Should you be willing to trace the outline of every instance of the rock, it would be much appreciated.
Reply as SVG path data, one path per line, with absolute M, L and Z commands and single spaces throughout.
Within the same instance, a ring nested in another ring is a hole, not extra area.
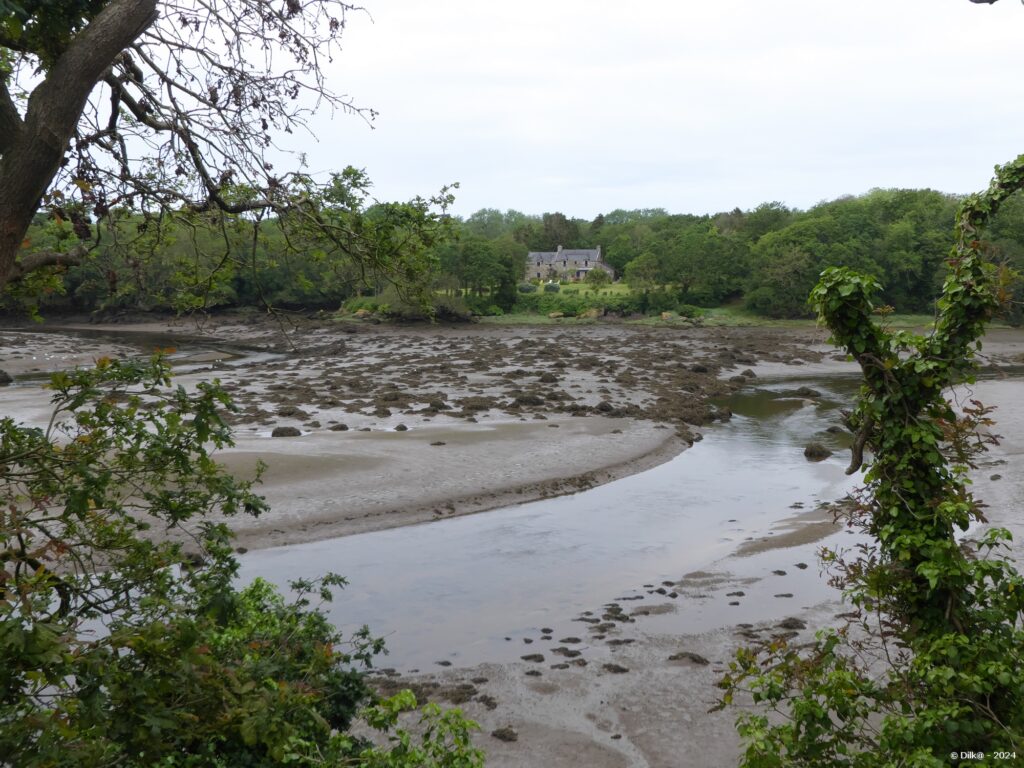
M 542 654 L 537 653 L 533 654 L 529 654 L 521 656 L 521 659 L 528 662 L 536 663 L 540 663 L 544 662 L 545 658 Z
M 512 405 L 517 406 L 541 406 L 545 402 L 543 398 L 537 395 L 528 393 L 518 395 L 514 400 Z
M 557 312 L 552 312 L 547 315 L 549 319 L 558 319 L 564 317 L 564 313 L 556 311 Z
M 567 658 L 575 658 L 581 655 L 581 651 L 567 648 L 563 646 L 552 649 L 552 653 L 563 656 Z
M 783 576 L 787 575 L 787 571 L 780 569 L 776 569 L 772 571 L 773 574 L 779 576 Z
M 801 562 L 795 564 L 795 566 L 799 569 L 803 570 L 808 568 L 808 564 Z
M 736 591 L 728 593 L 727 592 L 727 596 L 732 597 L 740 597 L 745 596 L 745 592 L 740 590 Z
M 397 425 L 396 424 L 395 431 L 400 432 L 408 431 L 409 428 L 408 428 L 405 424 L 401 423 Z
M 602 665 L 602 669 L 608 672 L 615 674 L 621 674 L 629 672 L 629 669 L 618 664 L 612 663 L 607 663 Z
M 674 313 L 667 311 L 660 313 L 660 318 L 663 320 L 669 320 L 673 318 L 674 314 Z
M 514 742 L 518 740 L 518 733 L 510 726 L 506 726 L 492 731 L 491 736 L 499 740 L 507 742 Z
M 606 401 L 602 401 L 596 406 L 596 410 L 603 413 L 607 413 L 614 410 L 614 406 L 610 402 Z
M 538 381 L 542 383 L 556 383 L 558 380 L 557 376 L 550 372 L 544 372 L 539 376 Z
M 302 433 L 298 428 L 290 426 L 284 426 L 282 427 L 277 427 L 272 430 L 271 437 L 299 437 Z
M 831 434 L 839 434 L 844 432 L 843 428 L 839 426 L 835 425 L 830 425 L 825 431 Z
M 990 480 L 993 481 L 997 481 L 1001 479 L 1002 475 L 997 473 L 990 476 Z
M 690 367 L 690 371 L 696 373 L 708 373 L 709 371 L 708 367 L 702 364 L 696 364 Z
M 437 441 L 429 443 L 432 446 L 442 446 L 446 445 L 446 442 L 442 441 Z
M 364 309 L 359 309 L 354 312 L 354 317 L 364 319 L 372 316 L 373 313 L 368 310 Z
M 0 369 L 0 386 L 6 386 L 12 383 L 13 381 L 12 377 L 4 370 Z
M 801 386 L 792 393 L 796 396 L 810 398 L 816 398 L 821 397 L 821 393 L 815 389 L 805 386 Z
M 428 403 L 429 408 L 437 411 L 449 409 L 450 407 L 443 400 L 438 398 L 433 398 Z
M 527 670 L 524 674 L 527 676 L 535 677 L 539 677 L 543 674 L 539 670 L 531 669 L 532 670 Z
M 750 369 L 744 370 L 739 374 L 748 378 L 756 378 L 756 375 L 754 371 Z
M 482 396 L 469 396 L 458 401 L 460 406 L 466 411 L 483 411 L 497 407 L 498 403 L 494 398 Z
M 804 453 L 805 458 L 809 461 L 817 462 L 825 459 L 832 455 L 832 451 L 819 442 L 812 441 L 805 446 Z
M 578 644 L 582 642 L 580 638 L 572 636 L 570 637 L 562 638 L 559 642 L 566 644 Z
M 699 665 L 708 665 L 710 662 L 704 657 L 693 652 L 683 651 L 671 655 L 668 660 L 671 661 L 687 661 Z
M 798 630 L 805 629 L 807 625 L 806 622 L 798 618 L 790 617 L 777 624 L 777 628 L 789 630 Z
M 333 425 L 328 428 L 332 431 L 348 431 L 349 429 L 348 425 L 343 423 Z

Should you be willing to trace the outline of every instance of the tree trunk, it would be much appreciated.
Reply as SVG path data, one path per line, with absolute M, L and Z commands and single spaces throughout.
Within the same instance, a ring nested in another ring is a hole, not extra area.
M 156 0 L 112 0 L 74 39 L 30 97 L 23 121 L 5 109 L 4 120 L 14 131 L 7 131 L 0 161 L 0 289 L 12 279 L 20 278 L 28 270 L 16 266 L 15 261 L 33 217 L 47 188 L 56 176 L 70 140 L 74 134 L 89 95 L 120 53 L 138 37 L 157 17 Z M 2 99 L 6 105 L 10 96 L 3 86 Z

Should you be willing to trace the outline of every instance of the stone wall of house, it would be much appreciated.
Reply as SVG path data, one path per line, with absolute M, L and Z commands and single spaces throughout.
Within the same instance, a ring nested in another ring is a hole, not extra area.
M 556 252 L 532 252 L 528 253 L 525 275 L 525 280 L 538 279 L 543 280 L 556 279 L 583 280 L 588 272 L 594 269 L 600 269 L 608 273 L 614 279 L 614 270 L 601 260 L 601 249 L 565 249 L 560 246 Z

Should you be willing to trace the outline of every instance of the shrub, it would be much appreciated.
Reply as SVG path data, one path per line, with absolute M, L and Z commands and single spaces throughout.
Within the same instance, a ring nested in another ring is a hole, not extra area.
M 548 283 L 544 285 L 543 290 L 546 293 L 558 293 L 561 289 L 560 284 L 556 283 Z
M 700 317 L 704 315 L 704 310 L 696 306 L 688 304 L 679 304 L 676 310 L 681 317 L 692 318 Z
M 398 713 L 416 705 L 408 690 L 371 708 L 362 717 L 392 745 L 380 748 L 348 730 L 364 705 L 373 700 L 361 672 L 384 646 L 364 628 L 343 638 L 316 606 L 345 582 L 335 575 L 291 585 L 297 594 L 289 601 L 263 580 L 238 590 L 230 529 L 216 518 L 266 511 L 266 502 L 252 491 L 253 481 L 235 481 L 210 453 L 232 442 L 223 411 L 233 405 L 218 384 L 199 383 L 193 394 L 171 386 L 169 365 L 157 356 L 150 363 L 99 360 L 95 368 L 55 374 L 50 382 L 55 413 L 44 430 L 0 417 L 0 457 L 0 499 L 6 523 L 0 527 L 0 580 L 0 760 L 24 768 L 94 765 L 235 768 L 277 765 L 480 766 L 483 756 L 467 742 L 473 725 L 456 713 L 424 708 L 426 725 L 420 746 L 396 726 Z M 181 532 L 196 556 L 189 556 L 182 544 L 146 533 L 154 526 L 162 532 Z M 428 755 L 434 762 L 405 760 L 413 753 Z
M 529 282 L 518 284 L 517 289 L 519 293 L 524 294 L 535 293 L 537 290 L 537 285 Z

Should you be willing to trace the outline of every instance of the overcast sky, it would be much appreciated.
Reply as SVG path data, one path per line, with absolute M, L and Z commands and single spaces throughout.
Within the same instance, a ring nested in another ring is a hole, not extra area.
M 342 54 L 329 66 L 331 87 L 380 112 L 373 129 L 351 115 L 317 118 L 318 142 L 305 144 L 310 170 L 324 172 L 351 164 L 369 171 L 377 198 L 391 200 L 433 193 L 446 183 L 460 181 L 455 212 L 463 216 L 485 207 L 536 213 L 555 211 L 586 219 L 617 208 L 663 207 L 671 212 L 707 213 L 776 200 L 798 207 L 879 187 L 928 187 L 947 192 L 970 192 L 987 185 L 993 166 L 1024 152 L 1024 5 L 1010 0 L 989 7 L 962 0 L 701 0 L 610 2 L 603 0 L 364 0 L 369 13 L 350 16 Z

